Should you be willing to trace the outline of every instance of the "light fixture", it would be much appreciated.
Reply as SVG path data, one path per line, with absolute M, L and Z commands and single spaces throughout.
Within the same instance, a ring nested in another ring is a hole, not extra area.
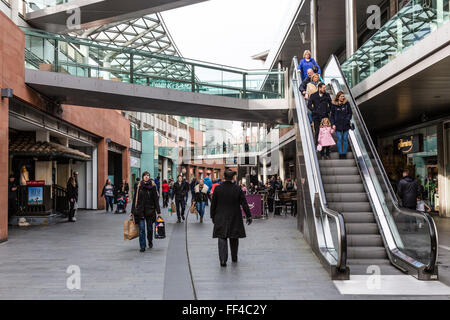
M 1 88 L 1 96 L 2 100 L 4 98 L 12 98 L 13 96 L 13 89 L 11 88 Z

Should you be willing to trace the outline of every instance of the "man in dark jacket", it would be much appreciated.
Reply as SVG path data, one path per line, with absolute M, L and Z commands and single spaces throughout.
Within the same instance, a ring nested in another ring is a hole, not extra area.
M 312 69 L 308 69 L 307 71 L 307 75 L 308 75 L 305 79 L 301 84 L 300 86 L 300 90 L 303 96 L 306 94 L 307 86 L 312 80 L 312 76 L 314 75 L 314 71 Z
M 315 143 L 317 144 L 318 135 L 320 130 L 320 126 L 321 120 L 325 118 L 329 118 L 330 113 L 332 105 L 332 101 L 330 95 L 326 91 L 326 87 L 324 83 L 319 83 L 317 92 L 311 95 L 307 105 L 308 109 L 312 112 L 312 116 L 314 124 L 315 138 Z
M 179 175 L 177 181 L 174 185 L 173 190 L 175 198 L 176 209 L 177 213 L 177 223 L 181 223 L 181 217 L 184 221 L 185 219 L 184 215 L 186 204 L 185 199 L 186 193 L 190 192 L 189 191 L 189 187 L 187 187 L 187 185 L 183 180 L 183 179 L 182 175 Z
M 146 245 L 146 235 L 145 228 L 147 228 L 147 237 L 149 248 L 153 248 L 152 238 L 153 240 L 153 224 L 156 220 L 156 214 L 161 215 L 158 195 L 155 182 L 151 180 L 149 172 L 144 172 L 142 175 L 142 180 L 140 183 L 134 196 L 131 214 L 134 216 L 135 221 L 139 226 L 139 237 L 140 251 L 144 253 Z
M 403 172 L 403 178 L 399 181 L 398 185 L 398 189 L 397 191 L 399 196 L 402 201 L 403 208 L 404 207 L 412 210 L 416 210 L 417 204 L 417 198 L 420 192 L 420 187 L 416 180 L 409 176 L 409 170 L 405 169 Z
M 17 206 L 18 192 L 17 193 L 18 188 L 17 184 L 16 184 L 14 175 L 11 174 L 9 177 L 8 188 L 8 218 L 12 218 L 10 217 L 15 214 L 17 210 Z
M 246 215 L 248 226 L 252 221 L 251 213 L 244 193 L 240 187 L 235 184 L 235 180 L 236 172 L 228 169 L 225 172 L 225 183 L 216 187 L 212 200 L 210 212 L 211 218 L 214 224 L 213 238 L 218 238 L 218 245 L 220 265 L 225 267 L 228 257 L 228 244 L 227 239 L 229 238 L 231 251 L 232 261 L 237 263 L 238 253 L 239 238 L 245 238 L 246 236 L 241 209 L 241 205 Z

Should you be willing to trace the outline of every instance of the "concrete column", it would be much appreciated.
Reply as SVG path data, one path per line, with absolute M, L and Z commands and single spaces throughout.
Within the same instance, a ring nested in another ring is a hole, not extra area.
M 168 158 L 163 158 L 162 169 L 162 180 L 166 179 L 167 181 L 168 177 Z
M 310 0 L 310 18 L 311 42 L 311 49 L 310 49 L 312 57 L 317 60 L 318 58 L 318 11 L 317 0 Z M 304 53 L 299 53 L 302 54 Z
M 284 161 L 284 154 L 283 150 L 280 149 L 279 152 L 279 175 L 281 179 L 283 182 L 284 184 L 285 178 Z
M 23 4 L 22 3 L 22 1 L 18 0 L 10 0 L 11 10 L 11 19 L 17 26 L 19 23 L 19 5 Z
M 262 171 L 263 178 L 263 182 L 264 184 L 267 180 L 267 159 L 265 156 L 263 159 L 263 173 Z
M 357 33 L 356 0 L 345 0 L 346 25 L 346 54 L 347 58 L 351 57 L 357 49 Z
M 108 176 L 108 154 L 107 143 L 105 139 L 101 139 L 98 144 L 97 151 L 97 206 L 99 210 L 105 209 L 105 203 L 104 199 L 101 195 L 103 187 Z

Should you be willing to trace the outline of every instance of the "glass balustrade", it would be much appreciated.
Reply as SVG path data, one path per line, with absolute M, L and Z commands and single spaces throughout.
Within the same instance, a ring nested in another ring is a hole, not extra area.
M 342 65 L 342 70 L 348 83 L 351 88 L 370 76 L 398 56 L 449 21 L 449 0 L 411 0 L 389 21 L 364 44 L 346 61 Z
M 147 51 L 103 44 L 90 40 L 50 33 L 33 29 L 23 28 L 26 36 L 25 41 L 25 63 L 27 68 L 71 74 L 71 75 L 137 84 L 154 87 L 247 99 L 273 99 L 284 98 L 284 71 L 246 70 L 177 57 L 151 53 Z

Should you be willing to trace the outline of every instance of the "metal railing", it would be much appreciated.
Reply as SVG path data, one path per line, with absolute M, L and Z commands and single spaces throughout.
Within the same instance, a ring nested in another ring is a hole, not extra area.
M 109 45 L 94 41 L 65 35 L 56 34 L 28 28 L 22 28 L 25 33 L 26 67 L 46 71 L 65 73 L 78 76 L 102 79 L 184 91 L 247 99 L 275 99 L 284 98 L 284 71 L 252 70 L 246 70 L 173 56 L 169 56 L 131 48 Z
M 328 208 L 319 165 L 313 133 L 307 113 L 305 100 L 299 91 L 299 86 L 301 82 L 298 67 L 298 61 L 296 56 L 293 59 L 291 70 L 293 70 L 292 81 L 292 88 L 294 93 L 296 108 L 295 112 L 298 123 L 298 127 L 300 131 L 301 141 L 307 174 L 307 180 L 309 187 L 311 202 L 314 208 L 314 216 L 315 222 L 309 225 L 316 225 L 317 244 L 320 252 L 329 265 L 336 267 L 338 271 L 342 272 L 349 271 L 346 264 L 347 256 L 347 239 L 344 219 L 342 214 Z
M 411 0 L 389 21 L 384 25 L 347 60 L 340 66 L 351 89 L 352 88 L 387 64 L 395 58 L 442 26 L 450 20 L 449 5 L 449 0 L 429 1 L 431 0 Z

